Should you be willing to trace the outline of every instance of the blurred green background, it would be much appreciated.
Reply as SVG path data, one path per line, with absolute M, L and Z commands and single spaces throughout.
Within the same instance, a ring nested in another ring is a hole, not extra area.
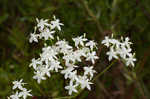
M 62 75 L 57 74 L 53 73 L 51 78 L 47 80 L 42 82 L 41 84 L 37 84 L 36 80 L 32 80 L 33 72 L 28 66 L 32 58 L 38 55 L 41 50 L 43 43 L 33 44 L 29 44 L 28 40 L 29 38 L 29 34 L 33 31 L 33 27 L 36 23 L 35 18 L 50 18 L 54 15 L 61 20 L 64 25 L 62 32 L 63 36 L 68 40 L 71 40 L 72 37 L 86 33 L 89 39 L 93 39 L 100 44 L 105 35 L 109 35 L 113 33 L 119 36 L 130 37 L 133 44 L 132 48 L 136 53 L 137 60 L 136 65 L 134 69 L 129 67 L 122 66 L 122 64 L 118 62 L 110 69 L 106 73 L 96 80 L 94 85 L 92 85 L 92 91 L 87 91 L 86 89 L 75 98 L 78 99 L 150 99 L 150 56 L 150 4 L 150 0 L 0 0 L 0 99 L 4 99 L 12 93 L 12 81 L 17 80 L 23 78 L 26 83 L 28 83 L 27 88 L 32 90 L 33 95 L 32 99 L 53 99 L 55 97 L 60 97 L 67 96 L 67 93 L 64 88 L 65 82 Z M 95 67 L 98 73 L 105 69 L 110 63 L 107 59 L 106 53 L 106 49 L 102 47 L 101 51 L 100 58 L 96 64 Z

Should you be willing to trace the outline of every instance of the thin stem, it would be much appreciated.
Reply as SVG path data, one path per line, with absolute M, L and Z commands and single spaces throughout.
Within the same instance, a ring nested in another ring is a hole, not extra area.
M 137 75 L 136 76 L 136 72 L 132 71 L 128 71 L 128 69 L 124 67 L 124 69 L 123 67 L 124 71 L 129 75 L 127 76 L 130 76 L 134 82 L 136 87 L 139 91 L 142 97 L 142 99 L 147 99 L 147 96 L 145 95 L 143 87 L 142 87 Z M 120 61 L 120 64 L 121 62 L 122 66 L 126 64 L 122 64 L 124 63 Z
M 114 61 L 101 72 L 91 81 L 93 82 L 106 72 L 107 70 L 111 68 L 111 66 L 118 60 L 114 60 Z M 81 90 L 74 96 L 71 98 L 75 98 L 81 94 L 82 91 L 83 93 L 84 89 Z
M 109 69 L 111 68 L 111 66 L 118 60 L 114 60 L 114 61 L 101 72 L 91 81 L 94 81 L 100 77 L 102 75 Z
M 70 99 L 74 97 L 75 96 L 68 96 L 64 97 L 54 98 L 52 99 Z
M 88 14 L 96 24 L 97 27 L 100 34 L 100 35 L 104 36 L 103 28 L 102 27 L 98 19 L 97 18 L 89 8 L 85 0 L 80 0 L 81 2 Z
M 73 96 L 68 96 L 64 97 L 52 98 L 55 99 L 73 99 L 80 95 L 80 93 L 85 89 L 81 89 L 77 94 Z
M 137 88 L 142 96 L 143 99 L 147 99 L 147 96 L 146 96 L 143 88 L 139 80 L 137 74 L 136 76 L 136 72 L 132 72 L 134 71 L 128 73 L 131 73 L 131 76 L 135 82 L 135 84 Z
M 81 89 L 77 94 L 72 97 L 75 98 L 81 94 L 82 91 L 83 93 L 84 89 Z
M 45 97 L 45 92 L 40 88 L 38 84 L 34 82 L 35 87 L 40 91 L 40 93 L 44 95 Z

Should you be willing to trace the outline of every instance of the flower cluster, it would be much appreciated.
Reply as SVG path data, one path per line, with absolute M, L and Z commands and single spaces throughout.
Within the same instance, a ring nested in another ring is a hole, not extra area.
M 35 26 L 34 31 L 33 33 L 30 33 L 30 37 L 29 41 L 31 44 L 34 40 L 34 42 L 38 42 L 38 39 L 40 39 L 44 38 L 46 40 L 50 39 L 54 39 L 53 34 L 55 33 L 54 29 L 56 28 L 60 31 L 61 31 L 61 27 L 63 24 L 59 22 L 61 20 L 57 19 L 56 18 L 54 15 L 54 20 L 49 23 L 49 20 L 47 19 L 43 20 L 45 19 L 40 19 L 40 21 L 37 17 L 36 19 L 37 23 L 37 26 Z M 38 27 L 38 32 L 41 32 L 38 34 L 36 34 L 37 30 Z
M 34 74 L 33 79 L 36 79 L 39 84 L 42 80 L 46 80 L 48 78 L 46 77 L 51 77 L 52 72 L 58 72 L 64 75 L 64 78 L 67 79 L 69 85 L 64 87 L 66 88 L 65 89 L 69 91 L 69 95 L 71 95 L 73 91 L 74 92 L 79 92 L 76 90 L 86 88 L 90 90 L 91 90 L 90 84 L 91 86 L 92 82 L 90 82 L 92 79 L 95 72 L 96 74 L 96 72 L 93 68 L 93 66 L 89 66 L 84 64 L 83 61 L 91 62 L 91 64 L 94 64 L 96 59 L 98 59 L 98 57 L 95 50 L 97 49 L 96 45 L 98 44 L 93 41 L 94 40 L 89 40 L 87 39 L 85 33 L 84 35 L 73 38 L 72 39 L 74 43 L 75 44 L 70 45 L 65 39 L 60 40 L 60 38 L 55 36 L 54 34 L 58 31 L 57 30 L 61 31 L 61 27 L 63 24 L 59 22 L 59 19 L 56 19 L 54 16 L 54 20 L 50 21 L 50 23 L 48 19 L 40 19 L 42 20 L 37 19 L 37 24 L 35 27 L 34 33 L 31 33 L 31 36 L 29 40 L 30 43 L 34 42 L 38 42 L 38 39 L 44 38 L 45 41 L 54 39 L 51 45 L 45 44 L 45 45 L 42 49 L 42 53 L 41 53 L 39 58 L 35 59 L 36 58 L 33 58 L 31 63 L 32 64 L 28 65 L 34 69 Z M 39 33 L 36 32 L 38 31 Z
M 30 94 L 31 90 L 28 90 L 22 86 L 26 84 L 26 83 L 21 82 L 24 80 L 22 79 L 19 81 L 13 81 L 13 88 L 11 89 L 16 90 L 17 89 L 21 92 L 16 91 L 14 94 L 7 98 L 10 99 L 18 99 L 22 98 L 25 99 L 29 96 L 33 96 Z
M 107 47 L 111 49 L 106 53 L 109 57 L 108 58 L 110 62 L 112 59 L 113 58 L 118 59 L 119 57 L 124 60 L 127 66 L 132 65 L 134 68 L 134 63 L 136 60 L 136 58 L 134 58 L 135 54 L 136 53 L 132 53 L 132 50 L 130 46 L 130 45 L 133 43 L 128 40 L 131 40 L 127 37 L 125 38 L 121 37 L 121 40 L 114 39 L 113 36 L 113 34 L 111 38 L 110 39 L 107 35 L 105 38 L 102 42 L 102 44 L 103 44 Z

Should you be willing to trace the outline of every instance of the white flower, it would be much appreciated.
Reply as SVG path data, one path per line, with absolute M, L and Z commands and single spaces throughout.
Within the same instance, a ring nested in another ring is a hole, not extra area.
M 45 47 L 41 50 L 43 51 L 41 55 L 40 54 L 42 62 L 44 59 L 47 65 L 48 61 L 50 61 L 54 59 L 57 59 L 57 56 L 56 55 L 58 54 L 57 51 L 50 46 L 46 47 Z
M 126 61 L 126 64 L 127 66 L 131 64 L 134 68 L 134 61 L 136 61 L 136 58 L 133 57 L 135 56 L 131 54 L 130 53 L 128 58 L 126 58 L 127 63 Z
M 112 46 L 110 49 L 111 50 L 106 53 L 106 54 L 110 57 L 108 58 L 110 62 L 112 59 L 113 58 L 118 59 L 118 58 L 117 54 L 114 50 Z
M 52 76 L 50 74 L 50 70 L 51 70 L 49 66 L 50 65 L 44 65 L 42 66 L 38 66 L 40 67 L 36 70 L 38 71 L 38 70 L 44 75 L 45 73 L 48 77 Z
M 90 79 L 92 79 L 95 72 L 96 74 L 96 72 L 97 71 L 93 70 L 93 66 L 89 66 L 91 67 L 84 67 L 84 75 L 86 75 L 90 74 Z
M 50 73 L 54 71 L 63 74 L 65 79 L 69 80 L 70 84 L 64 88 L 69 91 L 69 95 L 70 95 L 74 92 L 78 92 L 77 91 L 76 87 L 86 88 L 89 90 L 91 90 L 90 84 L 93 84 L 89 81 L 93 78 L 94 73 L 96 72 L 91 65 L 91 67 L 80 67 L 84 69 L 84 75 L 81 73 L 78 72 L 78 68 L 76 68 L 78 63 L 82 62 L 82 60 L 90 61 L 94 64 L 96 59 L 100 58 L 97 56 L 96 55 L 96 51 L 93 49 L 95 49 L 97 44 L 92 40 L 90 41 L 89 42 L 87 38 L 85 38 L 85 34 L 72 39 L 74 42 L 74 46 L 69 44 L 66 40 L 60 40 L 59 37 L 56 37 L 56 41 L 55 39 L 49 46 L 49 41 L 45 41 L 47 40 L 50 39 L 50 40 L 55 38 L 54 35 L 55 31 L 53 30 L 59 29 L 57 30 L 61 31 L 61 26 L 63 26 L 63 25 L 58 18 L 57 20 L 54 15 L 54 20 L 52 20 L 49 24 L 48 22 L 49 20 L 48 19 L 44 20 L 45 19 L 40 19 L 40 20 L 36 18 L 37 24 L 35 27 L 34 33 L 31 34 L 30 42 L 34 42 L 32 41 L 38 42 L 38 39 L 43 39 L 45 42 L 44 43 L 45 46 L 42 49 L 42 54 L 41 52 L 38 59 L 33 58 L 31 64 L 29 65 L 30 67 L 32 66 L 35 71 L 34 70 L 34 74 L 33 79 L 36 79 L 39 84 L 42 80 L 46 80 L 46 76 L 50 77 L 51 76 Z M 28 97 L 26 96 L 31 96 L 30 91 L 28 91 L 25 89 L 21 92 L 20 96 L 21 96 L 25 99 Z M 39 29 L 38 30 L 38 31 L 35 30 Z M 38 32 L 38 34 L 35 33 Z M 83 76 L 79 76 L 82 75 L 83 75 Z
M 69 95 L 73 94 L 71 93 L 73 92 L 77 92 L 75 93 L 79 92 L 76 90 L 77 85 L 73 85 L 73 84 L 72 80 L 69 85 L 70 86 L 65 86 L 65 89 L 68 90 L 69 90 Z
M 62 69 L 62 66 L 61 66 L 59 61 L 54 60 L 50 62 L 50 70 L 56 70 L 54 71 L 58 72 L 58 69 Z
M 91 40 L 92 41 L 87 42 L 85 46 L 89 46 L 92 51 L 95 46 L 96 48 L 96 43 L 95 42 Z
M 107 37 L 106 35 L 104 40 L 102 40 L 102 44 L 103 44 L 108 47 L 110 46 L 110 41 L 111 41 L 108 36 Z
M 116 49 L 120 48 L 120 44 L 121 44 L 118 40 L 114 39 L 110 39 L 110 43 L 111 43 L 113 47 L 116 47 Z
M 75 41 L 75 46 L 78 48 L 79 43 L 81 46 L 84 46 L 84 42 L 88 40 L 84 37 L 82 36 L 78 36 L 80 37 L 73 38 L 74 43 Z
M 73 63 L 69 63 L 65 64 L 67 67 L 72 67 L 74 68 L 79 67 Z
M 83 56 L 86 57 L 86 55 L 89 51 L 90 52 L 88 48 L 86 50 L 86 47 L 81 48 L 83 49 L 79 49 L 75 51 L 75 52 L 79 54 L 79 56 Z
M 41 37 L 44 37 L 45 40 L 48 40 L 49 38 L 54 39 L 53 35 L 51 35 L 55 33 L 55 31 L 50 31 L 50 29 L 49 28 L 45 28 L 41 33 Z
M 123 41 L 124 46 L 127 46 L 125 47 L 130 48 L 130 44 L 131 44 L 133 43 L 128 41 L 131 40 L 127 37 L 126 36 L 124 43 Z
M 9 97 L 7 98 L 10 99 L 21 99 L 19 98 L 23 99 L 21 98 L 26 99 L 27 97 L 28 96 L 33 96 L 28 92 L 31 92 L 31 90 L 27 91 L 28 90 L 21 85 L 27 84 L 22 82 L 24 80 L 22 79 L 19 81 L 13 81 L 14 87 L 13 85 L 13 89 L 19 88 L 20 91 L 19 94 L 17 90 L 16 93 L 12 95 Z
M 91 90 L 90 84 L 94 84 L 88 81 L 90 80 L 86 78 L 88 77 L 84 76 L 79 76 L 78 80 L 77 80 L 79 84 L 80 84 L 82 89 L 87 88 L 89 90 Z
M 38 71 L 37 71 L 33 73 L 35 73 L 35 76 L 34 74 L 33 79 L 37 79 L 37 82 L 40 83 L 42 79 L 43 80 L 47 80 L 46 79 L 44 76 L 44 74 Z
M 74 68 L 70 66 L 71 67 L 68 67 L 60 72 L 63 74 L 64 74 L 65 79 L 69 78 L 70 77 L 70 73 L 74 70 Z
M 44 29 L 45 26 L 50 26 L 50 24 L 48 24 L 48 19 L 43 20 L 45 19 L 40 19 L 40 21 L 37 17 L 36 19 L 37 23 L 37 27 L 39 27 L 40 31 Z
M 72 46 L 69 45 L 67 41 L 63 40 L 60 40 L 56 42 L 56 45 L 59 50 L 60 53 L 66 54 L 72 50 Z
M 42 63 L 43 62 L 39 60 L 41 59 L 37 59 L 37 60 L 34 58 L 33 57 L 31 64 L 28 66 L 31 67 L 32 65 L 35 70 L 37 67 L 37 65 L 41 65 Z
M 96 52 L 94 50 L 91 54 L 90 51 L 87 55 L 86 61 L 92 61 L 93 64 L 96 62 L 94 61 L 100 57 L 96 56 Z
M 31 90 L 27 91 L 27 89 L 25 87 L 19 94 L 20 97 L 23 97 L 23 99 L 26 99 L 28 95 L 29 96 L 33 96 L 30 94 Z
M 83 56 L 86 57 L 86 54 L 90 52 L 90 49 L 87 47 L 83 47 L 81 50 Z
M 84 57 L 86 56 L 84 52 L 81 50 L 76 50 L 75 52 L 74 50 L 73 57 L 73 58 L 79 62 L 81 62 L 81 56 L 85 56 Z
M 12 89 L 13 89 L 13 90 L 17 88 L 21 90 L 23 88 L 22 85 L 26 84 L 22 82 L 24 80 L 22 79 L 19 81 L 14 81 L 12 82 L 14 85 Z
M 12 99 L 19 99 L 20 96 L 19 95 L 18 90 L 17 92 L 9 97 Z
M 125 62 L 127 66 L 131 64 L 133 67 L 134 65 L 134 61 L 135 61 L 137 60 L 133 57 L 134 55 L 133 56 L 131 51 L 133 50 L 130 48 L 130 45 L 133 43 L 128 40 L 130 40 L 127 36 L 124 41 L 123 37 L 122 36 L 120 41 L 115 39 L 109 39 L 108 37 L 105 37 L 105 40 L 102 41 L 102 44 L 107 45 L 105 46 L 110 47 L 110 51 L 106 53 L 109 57 L 109 61 L 113 59 L 112 58 L 118 59 L 118 55 L 119 56 L 124 60 L 125 60 Z M 113 38 L 113 36 L 111 37 Z M 110 43 L 112 44 L 109 44 Z
M 65 64 L 69 64 L 70 62 L 75 63 L 75 58 L 73 52 L 72 52 L 68 53 L 68 54 L 63 56 L 64 61 L 65 59 Z
M 121 57 L 125 59 L 128 55 L 129 57 L 129 55 L 132 50 L 131 48 L 126 48 L 123 46 L 122 45 L 120 51 L 119 49 L 120 53 L 119 51 Z
M 77 70 L 74 71 L 69 73 L 69 79 L 71 79 L 71 81 L 77 80 L 78 79 L 77 74 Z
M 30 35 L 29 42 L 32 43 L 33 41 L 37 43 L 38 41 L 38 37 L 39 35 L 32 33 Z
M 57 28 L 60 32 L 61 30 L 61 25 L 65 25 L 61 23 L 60 24 L 60 20 L 55 18 L 55 15 L 54 17 L 54 21 L 51 21 L 51 29 Z

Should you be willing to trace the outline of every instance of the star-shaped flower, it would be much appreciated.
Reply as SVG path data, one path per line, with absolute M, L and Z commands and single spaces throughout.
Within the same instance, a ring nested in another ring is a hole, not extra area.
M 92 41 L 87 42 L 86 45 L 87 46 L 89 46 L 92 51 L 95 46 L 96 48 L 97 43 L 95 43 L 95 42 L 91 40 Z
M 107 37 L 106 35 L 104 40 L 102 40 L 102 44 L 103 44 L 108 47 L 110 46 L 110 41 L 111 41 L 108 36 Z
M 91 54 L 90 51 L 87 55 L 86 61 L 92 61 L 93 64 L 96 62 L 94 61 L 100 57 L 96 56 L 96 52 L 94 50 Z
M 70 83 L 68 86 L 65 86 L 66 91 L 67 90 L 69 90 L 69 95 L 73 94 L 71 93 L 73 92 L 77 92 L 75 93 L 79 92 L 76 90 L 77 85 L 73 85 L 73 82 L 71 80 Z
M 40 34 L 42 38 L 43 36 L 45 40 L 48 40 L 50 37 L 50 39 L 54 39 L 53 34 L 56 32 L 54 31 L 50 31 L 50 29 L 49 28 L 45 28 L 41 33 L 42 34 Z
M 33 41 L 37 43 L 38 41 L 38 37 L 40 36 L 34 33 L 31 33 L 30 35 L 29 42 L 32 43 Z
M 111 50 L 106 53 L 109 57 L 110 58 L 108 58 L 110 62 L 112 59 L 113 58 L 118 59 L 117 52 L 115 52 L 113 47 L 112 47 L 109 49 Z
M 51 29 L 57 28 L 60 32 L 61 30 L 61 26 L 65 25 L 61 23 L 60 24 L 60 20 L 55 18 L 55 15 L 54 17 L 54 21 L 51 21 Z
M 45 19 L 40 19 L 40 21 L 37 17 L 36 19 L 37 23 L 37 26 L 40 30 L 41 32 L 43 30 L 45 26 L 50 26 L 49 22 L 48 24 L 48 19 L 43 20 Z
M 95 72 L 96 74 L 96 72 L 97 71 L 93 70 L 93 66 L 89 66 L 91 67 L 84 67 L 84 75 L 88 75 L 89 74 L 90 75 L 90 79 L 92 79 Z
M 82 36 L 78 36 L 80 37 L 73 38 L 74 43 L 75 41 L 75 45 L 78 49 L 79 44 L 82 46 L 84 46 L 84 42 L 88 40 L 84 37 Z
M 131 54 L 130 53 L 128 58 L 126 58 L 127 63 L 126 61 L 126 65 L 129 66 L 131 64 L 134 68 L 134 61 L 136 61 L 136 58 L 134 58 L 134 53 L 133 55 Z
M 33 96 L 30 94 L 31 90 L 27 91 L 26 87 L 25 89 L 24 87 L 23 89 L 19 94 L 20 97 L 24 97 L 22 98 L 25 99 L 29 96 Z
M 22 88 L 22 85 L 27 84 L 22 82 L 24 80 L 22 79 L 19 81 L 14 81 L 12 82 L 14 85 L 12 89 L 13 89 L 13 90 L 17 88 L 21 90 L 22 90 L 23 86 Z
M 20 97 L 18 91 L 16 93 L 10 96 L 11 99 L 19 99 Z

